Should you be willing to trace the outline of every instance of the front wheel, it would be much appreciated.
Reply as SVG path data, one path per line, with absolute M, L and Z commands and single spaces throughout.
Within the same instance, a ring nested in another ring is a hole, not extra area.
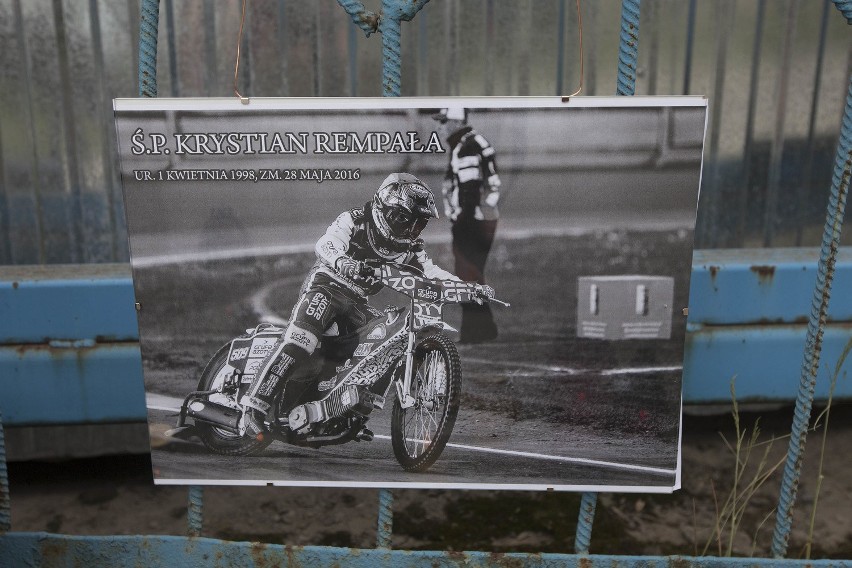
M 423 339 L 416 347 L 414 361 L 414 371 L 411 384 L 411 394 L 415 401 L 413 407 L 402 409 L 398 396 L 393 408 L 391 431 L 392 445 L 396 459 L 406 471 L 419 472 L 427 470 L 440 456 L 450 437 L 458 412 L 462 383 L 461 362 L 455 345 L 445 334 L 439 333 Z
M 272 441 L 271 436 L 265 436 L 260 440 L 250 436 L 241 436 L 225 429 L 205 422 L 196 421 L 196 430 L 204 446 L 217 454 L 233 456 L 244 456 L 257 454 L 267 447 Z M 203 370 L 198 387 L 199 391 L 213 390 L 222 387 L 219 383 L 222 379 L 220 371 L 226 366 L 229 349 L 229 343 L 220 349 Z M 210 401 L 235 407 L 238 401 L 232 397 L 221 394 L 210 395 Z

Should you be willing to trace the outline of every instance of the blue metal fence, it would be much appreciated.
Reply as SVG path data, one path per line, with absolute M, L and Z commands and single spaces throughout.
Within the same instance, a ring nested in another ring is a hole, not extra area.
M 513 565 L 536 566 L 578 565 L 587 566 L 805 566 L 852 566 L 848 561 L 805 561 L 784 559 L 804 446 L 821 352 L 828 327 L 828 304 L 838 264 L 841 231 L 852 166 L 852 89 L 850 85 L 836 158 L 830 198 L 823 233 L 823 242 L 816 268 L 816 281 L 808 324 L 795 417 L 779 504 L 772 550 L 774 560 L 676 557 L 615 557 L 588 555 L 597 495 L 583 494 L 575 546 L 576 555 L 560 554 L 547 555 L 432 552 L 391 551 L 393 495 L 388 490 L 380 493 L 377 550 L 357 550 L 322 547 L 287 547 L 228 542 L 197 538 L 202 532 L 203 491 L 198 486 L 189 489 L 188 538 L 155 536 L 98 538 L 10 532 L 8 485 L 6 481 L 4 440 L 0 426 L 0 532 L 0 565 L 91 565 L 106 560 L 111 565 L 165 564 L 208 565 L 211 558 L 224 565 L 303 565 L 342 563 L 349 565 L 463 565 L 486 566 Z M 377 30 L 383 34 L 383 90 L 387 96 L 400 95 L 402 65 L 400 36 L 401 22 L 411 20 L 427 1 L 383 0 Z M 622 0 L 618 85 L 619 94 L 634 94 L 638 70 L 640 0 Z M 143 0 L 140 39 L 140 96 L 157 96 L 156 49 L 159 2 L 155 0 Z M 340 1 L 366 33 L 372 33 L 375 14 L 367 13 L 359 2 Z M 767 274 L 768 265 L 751 265 L 749 269 L 758 280 L 775 278 L 776 266 Z M 848 21 L 852 22 L 852 0 L 833 0 Z M 722 264 L 705 263 L 710 279 L 719 276 Z M 695 2 L 690 3 L 690 25 L 695 21 Z M 53 347 L 90 348 L 73 342 Z M 727 273 L 739 276 L 740 271 L 728 263 Z M 15 327 L 5 333 L 24 334 L 28 330 Z M 127 339 L 127 335 L 118 329 L 115 340 Z M 843 270 L 841 276 L 848 279 L 849 271 Z M 714 324 L 712 312 L 707 323 Z M 112 323 L 103 321 L 104 329 Z

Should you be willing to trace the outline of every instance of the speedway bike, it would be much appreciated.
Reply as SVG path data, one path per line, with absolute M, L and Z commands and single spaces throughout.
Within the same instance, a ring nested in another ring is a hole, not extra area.
M 294 378 L 309 384 L 292 410 L 282 409 L 280 395 L 269 412 L 270 432 L 256 437 L 245 434 L 239 402 L 266 358 L 282 338 L 286 328 L 263 322 L 222 346 L 204 368 L 196 390 L 185 397 L 176 427 L 168 434 L 183 437 L 195 433 L 206 447 L 217 454 L 241 456 L 258 454 L 276 439 L 289 444 L 314 448 L 356 441 L 372 441 L 374 434 L 366 425 L 373 410 L 382 410 L 392 395 L 391 439 L 394 456 L 405 471 L 419 472 L 427 470 L 439 458 L 451 435 L 459 408 L 463 371 L 458 350 L 446 332 L 456 330 L 442 319 L 445 304 L 490 301 L 509 307 L 509 303 L 485 296 L 475 283 L 429 279 L 410 266 L 390 263 L 375 267 L 366 266 L 363 275 L 408 298 L 407 306 L 390 306 L 360 329 L 341 329 L 335 322 L 323 336 L 318 348 Z

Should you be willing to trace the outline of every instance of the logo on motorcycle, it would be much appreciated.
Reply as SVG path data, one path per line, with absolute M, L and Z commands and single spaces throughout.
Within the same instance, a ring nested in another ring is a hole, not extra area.
M 262 383 L 259 387 L 256 394 L 259 396 L 271 396 L 273 391 L 279 380 L 279 377 L 271 373 Z
M 276 342 L 276 338 L 255 338 L 253 341 L 250 352 L 250 357 L 264 357 L 272 351 Z
M 342 372 L 342 371 L 352 367 L 352 363 L 351 359 L 347 359 L 345 363 L 343 365 L 337 366 L 336 367 L 336 371 L 337 373 Z
M 391 325 L 396 322 L 399 318 L 402 310 L 394 310 L 388 312 L 386 321 L 386 325 Z
M 325 381 L 318 383 L 317 388 L 320 391 L 325 391 L 329 390 L 335 386 L 336 380 L 334 379 L 330 379 Z
M 373 329 L 367 337 L 367 339 L 380 340 L 386 338 L 386 330 L 385 325 L 380 324 L 374 329 Z
M 317 321 L 321 319 L 328 305 L 328 299 L 323 293 L 316 293 L 311 299 L 307 308 L 306 309 L 306 315 L 314 317 Z
M 248 361 L 245 366 L 244 373 L 247 374 L 253 374 L 257 372 L 261 365 L 263 359 L 252 359 Z
M 294 359 L 290 356 L 283 352 L 279 361 L 270 369 L 270 373 L 271 373 L 280 377 L 286 372 L 293 363 Z
M 368 355 L 372 349 L 374 343 L 363 343 L 358 345 L 353 355 L 356 357 L 362 357 Z
M 247 357 L 249 351 L 249 347 L 242 347 L 244 348 L 233 349 L 231 353 L 230 360 L 231 361 L 241 360 Z
M 424 288 L 418 288 L 416 292 L 417 297 L 421 299 L 429 300 L 433 301 L 438 299 L 438 292 L 432 289 Z

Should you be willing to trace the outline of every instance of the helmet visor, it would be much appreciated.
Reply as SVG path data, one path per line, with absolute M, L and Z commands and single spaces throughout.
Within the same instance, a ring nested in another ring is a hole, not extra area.
M 402 207 L 392 207 L 386 213 L 385 218 L 393 234 L 400 237 L 413 238 L 417 238 L 428 223 L 429 217 L 417 216 Z

